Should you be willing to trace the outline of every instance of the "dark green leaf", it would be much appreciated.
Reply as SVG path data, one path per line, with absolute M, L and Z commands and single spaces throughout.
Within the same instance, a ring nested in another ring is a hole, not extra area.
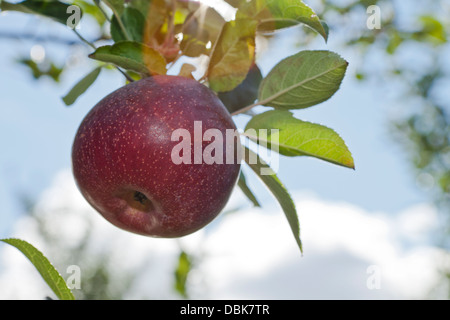
M 139 10 L 132 8 L 125 8 L 121 16 L 121 19 L 125 27 L 126 31 L 128 35 L 131 39 L 130 40 L 143 43 L 143 37 L 145 26 L 145 18 Z M 117 42 L 128 40 L 126 36 L 120 26 L 116 17 L 114 16 L 111 22 L 111 35 L 114 41 Z
M 77 98 L 85 92 L 95 81 L 100 73 L 102 67 L 98 67 L 92 71 L 77 83 L 70 91 L 67 95 L 62 98 L 65 104 L 68 106 L 72 105 L 77 99 Z
M 211 89 L 217 92 L 224 92 L 231 91 L 244 81 L 254 61 L 255 51 L 255 42 L 256 22 L 249 20 L 238 20 L 227 22 L 224 26 L 211 56 L 210 64 L 208 70 L 208 78 Z
M 250 167 L 268 188 L 275 197 L 279 203 L 287 219 L 296 241 L 301 252 L 302 252 L 302 243 L 300 239 L 300 226 L 295 205 L 289 193 L 273 171 L 259 156 L 248 148 L 244 147 L 244 156 L 245 160 Z
M 109 63 L 111 63 L 119 67 L 145 75 L 160 74 L 166 74 L 166 62 L 159 52 L 141 43 L 129 41 L 121 41 L 123 42 L 118 42 L 111 46 L 106 46 L 100 47 L 93 53 L 89 55 L 90 58 Z
M 283 28 L 294 26 L 302 23 L 310 27 L 321 35 L 327 40 L 328 35 L 327 31 L 314 11 L 309 6 L 298 0 L 254 0 L 241 5 L 237 13 L 237 18 L 242 18 L 249 17 L 258 20 L 259 22 L 258 30 L 264 32 L 271 31 Z
M 148 11 L 149 11 L 149 7 L 152 1 L 153 0 L 132 0 L 128 2 L 128 7 L 134 8 L 139 10 L 144 16 L 146 16 Z
M 248 187 L 245 176 L 244 175 L 242 171 L 240 174 L 240 176 L 238 181 L 238 185 L 239 187 L 247 198 L 252 202 L 255 207 L 260 207 L 260 205 L 257 199 L 249 187 Z
M 70 17 L 71 13 L 67 13 L 67 9 L 70 5 L 57 1 L 46 1 L 30 0 L 26 0 L 18 3 L 12 3 L 5 1 L 0 1 L 0 7 L 1 11 L 16 11 L 31 14 L 39 15 L 47 17 L 52 19 L 63 24 L 67 24 L 67 19 Z
M 0 239 L 3 242 L 15 247 L 23 253 L 30 261 L 36 268 L 37 270 L 58 298 L 62 300 L 73 300 L 75 299 L 71 291 L 67 286 L 65 281 L 59 273 L 42 253 L 33 246 L 27 242 L 19 239 Z
M 282 109 L 297 109 L 306 108 L 320 103 L 327 100 L 333 96 L 339 88 L 345 75 L 348 63 L 337 54 L 327 51 L 302 51 L 297 54 L 287 58 L 274 67 L 261 84 L 259 94 L 259 104 Z
M 232 113 L 254 103 L 258 96 L 258 90 L 263 77 L 259 68 L 256 64 L 250 69 L 245 80 L 237 87 L 233 90 L 228 92 L 220 92 L 218 95 L 221 100 L 227 108 L 230 113 Z
M 280 154 L 287 156 L 309 156 L 317 158 L 339 165 L 354 169 L 354 161 L 351 154 L 342 138 L 333 130 L 321 125 L 303 121 L 295 118 L 292 113 L 288 111 L 275 110 L 254 116 L 246 126 L 246 133 L 252 140 L 259 141 L 264 138 L 264 144 L 273 149 L 276 145 Z M 263 136 L 258 133 L 261 128 L 267 130 L 267 135 Z

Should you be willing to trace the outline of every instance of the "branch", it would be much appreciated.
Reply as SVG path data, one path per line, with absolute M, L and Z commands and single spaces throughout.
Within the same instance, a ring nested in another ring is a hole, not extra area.
M 96 49 L 95 45 L 87 40 L 75 29 L 73 29 L 74 33 L 78 36 L 81 41 L 89 46 L 93 49 L 96 50 Z
M 240 114 L 245 113 L 249 111 L 253 108 L 257 106 L 264 105 L 262 104 L 267 103 L 263 101 L 261 102 L 257 102 L 251 105 L 247 106 L 232 113 L 232 117 L 233 116 Z

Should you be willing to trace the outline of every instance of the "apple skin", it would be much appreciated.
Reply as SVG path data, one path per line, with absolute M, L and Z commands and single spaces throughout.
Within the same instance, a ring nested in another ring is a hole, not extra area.
M 147 236 L 168 238 L 181 237 L 201 229 L 213 220 L 222 210 L 228 201 L 240 173 L 240 161 L 230 164 L 196 164 L 174 164 L 171 158 L 172 148 L 181 141 L 170 141 L 173 131 L 180 128 L 187 129 L 194 138 L 194 121 L 202 121 L 203 133 L 210 128 L 219 129 L 225 138 L 226 129 L 237 129 L 229 113 L 222 103 L 210 89 L 194 80 L 177 76 L 153 76 L 129 84 L 115 91 L 104 98 L 86 115 L 79 128 L 72 147 L 72 169 L 78 188 L 89 203 L 105 218 L 115 226 L 131 232 Z M 212 142 L 201 141 L 203 148 Z M 191 146 L 192 151 L 194 142 L 192 137 Z

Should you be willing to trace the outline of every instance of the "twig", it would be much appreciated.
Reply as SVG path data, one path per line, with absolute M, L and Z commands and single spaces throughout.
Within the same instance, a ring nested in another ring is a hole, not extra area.
M 118 67 L 116 67 L 117 70 L 122 73 L 129 82 L 134 82 L 134 79 L 133 79 L 125 72 Z
M 95 45 L 90 42 L 87 40 L 74 28 L 75 29 L 72 29 L 76 35 L 77 35 L 80 40 L 95 50 L 96 50 L 96 49 Z
M 257 106 L 263 105 L 266 102 L 257 102 L 253 104 L 245 107 L 242 109 L 236 111 L 231 114 L 233 116 L 244 113 L 248 111 Z
M 110 22 L 111 22 L 111 19 L 110 18 L 105 11 L 102 6 L 101 6 L 99 1 L 94 1 L 95 5 L 97 6 L 104 16 L 107 21 Z

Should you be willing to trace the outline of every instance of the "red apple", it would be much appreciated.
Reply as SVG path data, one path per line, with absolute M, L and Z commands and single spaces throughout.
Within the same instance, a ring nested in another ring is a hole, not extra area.
M 225 162 L 226 152 L 230 150 L 224 142 L 218 155 L 223 154 L 223 164 L 218 161 L 211 164 L 185 161 L 181 163 L 173 160 L 173 150 L 179 150 L 180 141 L 172 136 L 177 129 L 182 129 L 192 137 L 192 141 L 182 141 L 191 149 L 183 149 L 183 159 L 194 158 L 194 153 L 204 149 L 218 139 L 204 139 L 202 134 L 212 128 L 226 136 L 227 131 L 236 130 L 235 124 L 223 104 L 211 90 L 194 80 L 176 76 L 153 76 L 127 85 L 110 94 L 98 103 L 86 116 L 77 132 L 72 151 L 73 173 L 79 189 L 88 202 L 109 221 L 118 227 L 138 234 L 156 237 L 179 237 L 195 232 L 213 220 L 225 206 L 236 183 L 240 168 L 240 161 Z M 232 149 L 237 150 L 239 143 L 237 138 Z M 193 131 L 198 130 L 201 123 L 201 133 Z

